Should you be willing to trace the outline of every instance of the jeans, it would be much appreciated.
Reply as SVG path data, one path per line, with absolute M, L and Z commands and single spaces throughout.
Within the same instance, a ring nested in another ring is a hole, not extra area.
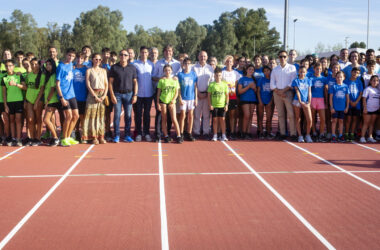
M 116 98 L 117 102 L 114 106 L 114 126 L 115 136 L 119 136 L 120 138 L 120 120 L 122 105 L 124 109 L 125 133 L 125 136 L 130 136 L 131 122 L 132 102 L 133 91 L 129 93 L 122 93 L 124 94 L 118 93 L 114 93 Z
M 151 97 L 139 97 L 137 98 L 136 109 L 135 120 L 137 135 L 142 135 L 142 116 L 143 118 L 143 129 L 144 135 L 145 135 L 149 134 L 150 124 L 150 112 L 153 98 Z

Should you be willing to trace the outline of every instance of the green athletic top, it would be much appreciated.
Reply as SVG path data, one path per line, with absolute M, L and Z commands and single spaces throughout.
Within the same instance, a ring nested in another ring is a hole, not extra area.
M 0 85 L 0 103 L 1 103 L 5 102 L 3 100 L 2 88 Z M 2 80 L 2 79 L 6 74 L 7 73 L 2 73 L 0 70 L 0 84 Z
M 40 91 L 40 89 L 43 84 L 45 80 L 45 76 L 43 73 L 40 78 L 40 83 L 42 84 L 37 83 L 37 87 L 38 86 L 36 89 L 36 79 L 38 74 L 36 74 L 32 72 L 31 72 L 29 73 L 28 73 L 25 79 L 25 82 L 27 86 L 26 96 L 26 100 L 31 103 L 34 104 Z
M 56 87 L 56 75 L 54 74 L 50 76 L 50 77 L 46 83 L 45 88 L 44 95 L 45 99 L 44 102 L 47 103 L 47 99 L 51 90 L 51 88 Z M 48 103 L 48 104 L 55 103 L 59 102 L 57 95 L 56 89 L 53 94 L 53 95 Z M 40 83 L 43 84 L 45 83 L 45 82 L 46 81 L 42 82 Z M 44 80 L 46 76 L 44 74 Z
M 160 99 L 163 103 L 168 104 L 172 101 L 175 95 L 176 89 L 179 89 L 180 87 L 179 83 L 177 80 L 171 79 L 160 79 L 158 83 L 157 88 L 161 89 L 161 92 Z
M 14 72 L 17 73 L 26 73 L 27 72 L 25 68 L 21 67 L 19 67 L 15 66 L 14 68 Z
M 213 82 L 209 85 L 208 89 L 208 93 L 212 94 L 211 95 L 211 105 L 215 108 L 224 108 L 226 105 L 226 93 L 228 93 L 228 87 L 227 83 L 223 82 L 219 83 Z
M 18 84 L 22 84 L 20 83 L 24 82 L 24 78 L 21 76 L 14 73 L 13 75 L 8 75 L 8 74 L 3 77 L 1 82 L 1 86 L 5 86 L 6 88 L 7 98 L 7 102 L 13 102 L 22 101 L 24 100 L 22 91 L 23 90 L 16 86 L 11 86 L 8 84 L 12 81 L 13 81 Z
M 4 65 L 4 63 L 0 63 L 0 73 L 6 73 L 5 63 Z

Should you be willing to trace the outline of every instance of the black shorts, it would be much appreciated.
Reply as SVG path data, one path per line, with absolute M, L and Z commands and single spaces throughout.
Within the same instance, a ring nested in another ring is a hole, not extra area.
M 238 107 L 238 103 L 236 99 L 232 99 L 234 100 L 229 100 L 228 109 L 229 110 L 233 110 L 237 108 Z
M 61 110 L 62 106 L 60 102 L 55 102 L 57 103 L 51 103 L 46 106 L 50 107 L 55 108 L 59 110 L 60 108 Z
M 226 112 L 225 112 L 224 108 L 214 108 L 211 112 L 213 118 L 218 117 L 225 117 Z
M 367 112 L 367 115 L 379 115 L 380 111 L 378 109 L 377 111 L 369 112 Z
M 355 108 L 351 107 L 350 107 L 346 115 L 349 116 L 359 116 L 361 115 L 361 111 Z
M 77 102 L 75 97 L 73 98 L 72 98 L 68 100 L 65 100 L 69 103 L 67 104 L 69 105 L 65 106 L 62 105 L 62 110 L 66 110 L 71 109 L 71 110 L 78 109 L 78 107 Z
M 18 101 L 14 102 L 9 102 L 7 103 L 9 110 L 9 114 L 13 115 L 17 113 L 23 113 L 24 105 L 24 101 Z
M 332 114 L 332 118 L 343 119 L 344 119 L 345 116 L 344 111 L 334 111 L 336 112 Z
M 240 104 L 241 106 L 247 104 L 257 104 L 257 102 L 255 101 L 240 101 Z
M 85 102 L 81 101 L 77 101 L 77 103 L 79 115 L 84 115 L 85 113 L 86 106 L 86 102 L 84 101 Z
M 159 99 L 159 104 L 164 104 L 169 105 L 171 103 L 165 103 L 160 100 Z
M 0 103 L 0 116 L 1 114 L 1 113 L 5 112 L 5 110 L 4 103 Z

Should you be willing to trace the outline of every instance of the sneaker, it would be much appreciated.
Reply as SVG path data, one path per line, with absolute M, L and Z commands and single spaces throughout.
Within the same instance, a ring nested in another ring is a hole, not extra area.
M 356 137 L 355 139 L 355 134 L 354 133 L 350 133 L 349 137 L 351 141 L 355 141 Z
M 11 146 L 17 146 L 17 141 L 14 137 L 13 139 L 12 137 Z
M 59 139 L 57 138 L 52 138 L 50 141 L 49 146 L 54 147 L 59 145 Z
M 50 131 L 46 131 L 41 137 L 41 139 L 46 140 L 50 138 L 51 136 Z
M 319 142 L 327 142 L 327 139 L 325 135 L 323 134 L 321 134 L 318 139 Z
M 24 141 L 24 146 L 32 146 L 32 141 L 28 136 Z
M 337 141 L 337 139 L 335 135 L 334 134 L 331 138 L 331 142 L 336 143 Z
M 21 139 L 17 139 L 16 142 L 16 146 L 18 147 L 22 147 L 23 145 Z
M 72 145 L 76 145 L 80 143 L 79 142 L 73 138 L 72 137 L 68 137 L 70 138 L 67 138 L 68 142 Z
M 171 142 L 171 138 L 169 136 L 165 136 L 164 139 L 165 144 L 166 143 L 170 143 Z
M 307 143 L 313 143 L 313 141 L 310 135 L 306 135 L 305 139 Z
M 183 139 L 182 136 L 177 136 L 176 141 L 178 144 L 182 144 L 183 143 Z
M 305 142 L 303 136 L 299 136 L 298 139 L 299 144 L 300 143 L 304 143 Z
M 265 140 L 265 137 L 263 133 L 260 133 L 259 135 L 259 139 L 263 140 L 264 138 Z
M 367 141 L 372 143 L 376 143 L 377 141 L 372 137 L 368 137 Z
M 7 138 L 6 139 L 6 145 L 8 146 L 12 146 L 12 139 L 13 138 L 9 137 Z
M 365 138 L 366 137 L 361 137 L 360 139 L 360 143 L 366 143 L 367 142 Z
M 39 146 L 39 144 L 40 144 L 38 139 L 32 139 L 31 142 L 31 146 Z
M 155 138 L 155 142 L 161 142 L 161 137 L 160 136 L 156 136 Z
M 249 133 L 247 133 L 245 134 L 243 139 L 246 140 L 250 140 L 251 139 L 251 135 L 250 137 Z
M 125 136 L 124 141 L 124 142 L 131 143 L 135 141 L 130 137 L 130 136 Z
M 108 132 L 107 132 L 105 136 L 105 140 L 109 142 L 113 141 L 112 134 L 112 132 L 110 131 Z
M 235 133 L 231 133 L 229 138 L 231 139 L 229 140 L 235 140 L 236 138 Z M 223 137 L 222 140 L 223 142 Z
M 142 136 L 141 135 L 137 135 L 135 138 L 136 143 L 137 142 L 141 142 L 142 140 Z
M 186 135 L 186 139 L 189 141 L 195 141 L 195 139 L 191 133 L 190 133 Z
M 338 137 L 338 142 L 345 142 L 345 138 L 344 135 L 342 135 Z
M 61 139 L 61 146 L 62 146 L 66 147 L 71 146 L 71 145 L 67 138 L 63 139 Z
M 223 134 L 221 140 L 222 141 L 228 141 L 228 140 L 225 134 Z
M 146 134 L 145 137 L 145 141 L 150 142 L 152 141 L 152 139 L 150 135 L 148 134 Z
M 214 134 L 212 138 L 212 141 L 217 141 L 218 139 L 218 138 L 217 134 Z
M 119 136 L 115 136 L 113 140 L 114 143 L 119 143 L 120 139 L 120 137 Z
M 331 133 L 327 133 L 326 139 L 328 140 L 332 139 L 332 134 Z
M 375 139 L 378 140 L 380 140 L 380 135 L 376 135 Z
M 345 132 L 344 137 L 347 142 L 350 142 L 351 141 L 350 137 L 348 133 L 346 133 Z
M 290 140 L 294 142 L 297 142 L 299 138 L 300 137 L 295 136 L 297 135 L 292 135 L 291 137 L 290 135 Z

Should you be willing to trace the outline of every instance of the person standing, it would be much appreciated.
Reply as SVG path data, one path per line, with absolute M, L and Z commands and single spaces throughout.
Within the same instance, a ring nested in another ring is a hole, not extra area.
M 295 126 L 294 113 L 292 104 L 293 98 L 293 94 L 291 85 L 293 80 L 297 77 L 296 67 L 293 65 L 287 63 L 288 53 L 282 49 L 278 54 L 280 64 L 272 70 L 271 75 L 270 86 L 273 91 L 275 106 L 277 107 L 279 124 L 280 128 L 281 139 L 285 139 L 286 135 L 286 123 L 285 110 L 289 120 L 289 124 L 290 134 L 293 139 L 297 139 Z
M 125 135 L 124 142 L 133 142 L 130 131 L 131 127 L 131 118 L 132 104 L 136 103 L 137 99 L 137 93 L 138 89 L 137 80 L 137 75 L 136 68 L 132 65 L 128 63 L 129 57 L 127 50 L 121 50 L 119 54 L 120 61 L 112 66 L 110 71 L 109 80 L 109 88 L 111 100 L 115 105 L 114 120 L 114 124 L 115 136 L 112 142 L 118 143 L 120 140 L 120 123 L 121 109 L 123 105 L 124 110 L 125 128 Z
M 338 62 L 340 66 L 341 70 L 342 70 L 347 66 L 351 64 L 351 62 L 349 60 L 349 54 L 348 49 L 344 48 L 340 50 L 340 58 Z
M 149 52 L 147 47 L 143 46 L 140 49 L 139 61 L 138 59 L 132 64 L 136 67 L 137 75 L 138 88 L 137 97 L 135 119 L 135 123 L 137 134 L 135 140 L 138 142 L 142 140 L 142 136 L 144 135 L 146 141 L 150 142 L 151 140 L 149 129 L 150 129 L 150 113 L 154 92 L 152 81 L 152 75 L 154 66 L 152 62 L 148 60 Z M 142 119 L 143 121 L 143 134 L 142 131 Z
M 203 120 L 203 135 L 208 135 L 210 127 L 210 112 L 208 100 L 208 87 L 212 79 L 214 72 L 213 67 L 207 63 L 208 56 L 206 51 L 201 51 L 198 56 L 198 62 L 194 66 L 192 70 L 196 73 L 197 79 L 197 94 L 198 102 L 195 108 L 194 113 L 194 118 L 193 133 L 195 137 L 200 137 L 201 121 L 201 116 Z

